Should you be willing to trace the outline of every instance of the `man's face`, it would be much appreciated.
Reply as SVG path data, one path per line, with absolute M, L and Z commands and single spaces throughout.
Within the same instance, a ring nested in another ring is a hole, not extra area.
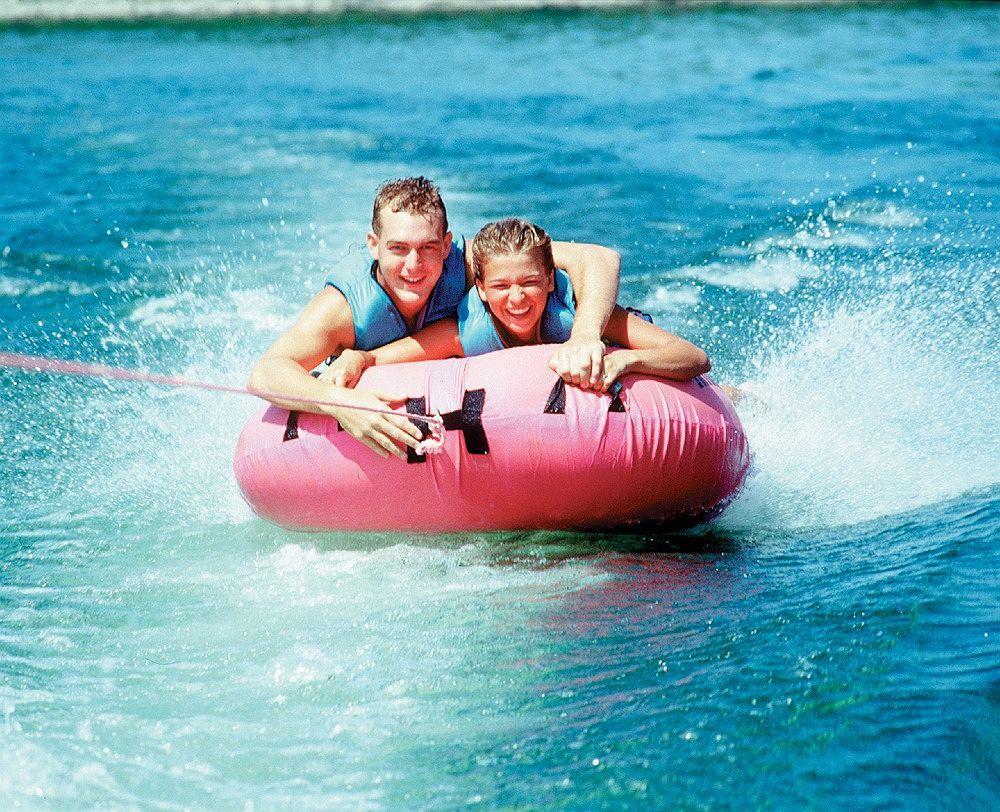
M 429 218 L 423 215 L 382 207 L 380 214 L 380 234 L 369 233 L 367 239 L 371 254 L 378 264 L 377 279 L 406 319 L 417 315 L 426 303 L 442 272 L 444 262 L 451 248 L 452 233 L 442 233 L 442 223 L 438 217 Z

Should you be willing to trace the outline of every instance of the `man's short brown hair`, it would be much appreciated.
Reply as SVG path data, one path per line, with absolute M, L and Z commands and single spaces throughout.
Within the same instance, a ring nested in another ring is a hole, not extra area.
M 482 280 L 484 262 L 490 257 L 525 253 L 534 255 L 549 275 L 554 271 L 551 237 L 539 226 L 519 218 L 508 218 L 484 225 L 473 240 L 471 249 L 475 279 Z
M 375 235 L 380 234 L 381 220 L 381 210 L 386 207 L 395 212 L 403 211 L 424 216 L 429 220 L 439 217 L 442 225 L 442 236 L 448 231 L 448 225 L 446 209 L 437 186 L 425 177 L 421 176 L 387 181 L 380 186 L 375 197 L 372 219 L 372 230 Z

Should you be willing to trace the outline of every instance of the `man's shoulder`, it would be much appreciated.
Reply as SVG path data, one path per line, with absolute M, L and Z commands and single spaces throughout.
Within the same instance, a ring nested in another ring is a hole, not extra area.
M 353 314 L 349 301 L 341 290 L 335 286 L 327 284 L 310 300 L 303 312 L 303 318 L 318 324 L 322 323 L 330 329 L 334 330 L 347 325 L 353 325 Z
M 467 319 L 483 308 L 477 289 L 474 285 L 464 293 L 459 302 L 457 308 L 457 312 L 460 319 Z
M 370 266 L 343 267 L 330 272 L 325 280 L 324 291 L 335 293 L 334 301 L 347 309 L 354 319 L 366 319 L 370 310 L 384 303 L 387 296 L 375 277 L 375 264 L 371 262 Z

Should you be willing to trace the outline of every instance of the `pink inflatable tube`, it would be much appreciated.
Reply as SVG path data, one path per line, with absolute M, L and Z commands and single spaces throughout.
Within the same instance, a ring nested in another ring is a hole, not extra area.
M 545 528 L 595 528 L 640 523 L 692 523 L 719 513 L 741 488 L 750 460 L 744 431 L 729 399 L 705 376 L 683 384 L 645 376 L 625 375 L 617 398 L 564 385 L 546 365 L 553 348 L 538 346 L 506 350 L 477 357 L 369 368 L 358 385 L 405 395 L 410 413 L 442 414 L 447 428 L 442 452 L 404 460 L 380 457 L 341 430 L 334 418 L 270 407 L 252 418 L 241 433 L 234 459 L 235 475 L 244 496 L 257 515 L 288 528 L 307 530 L 382 530 L 431 532 Z

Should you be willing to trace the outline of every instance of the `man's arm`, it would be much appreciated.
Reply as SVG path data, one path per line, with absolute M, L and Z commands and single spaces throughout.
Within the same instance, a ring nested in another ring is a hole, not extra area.
M 296 397 L 381 409 L 385 409 L 405 399 L 383 393 L 346 389 L 312 377 L 310 371 L 326 357 L 340 352 L 354 343 L 354 330 L 351 310 L 342 293 L 332 287 L 327 287 L 310 301 L 293 326 L 280 336 L 255 365 L 248 383 L 250 389 L 260 392 L 281 393 L 282 397 L 267 397 L 272 402 L 282 408 L 333 415 L 346 431 L 383 457 L 392 454 L 404 457 L 400 444 L 415 446 L 419 441 L 419 430 L 405 417 L 373 413 L 350 408 L 317 405 L 297 401 Z
M 621 257 L 616 251 L 599 245 L 579 243 L 553 242 L 553 257 L 556 266 L 566 271 L 572 283 L 577 302 L 573 328 L 570 339 L 558 349 L 549 362 L 550 367 L 568 382 L 586 388 L 600 388 L 603 378 L 603 368 L 605 348 L 601 340 L 604 329 L 617 301 Z
M 320 413 L 326 413 L 322 407 L 293 400 L 296 395 L 312 399 L 322 399 L 331 397 L 329 385 L 320 383 L 310 375 L 310 371 L 331 354 L 337 354 L 354 343 L 353 319 L 349 305 L 341 292 L 328 286 L 311 300 L 291 327 L 278 338 L 257 362 L 251 373 L 248 387 L 257 391 L 279 392 L 290 397 L 272 399 L 273 403 L 283 408 Z

